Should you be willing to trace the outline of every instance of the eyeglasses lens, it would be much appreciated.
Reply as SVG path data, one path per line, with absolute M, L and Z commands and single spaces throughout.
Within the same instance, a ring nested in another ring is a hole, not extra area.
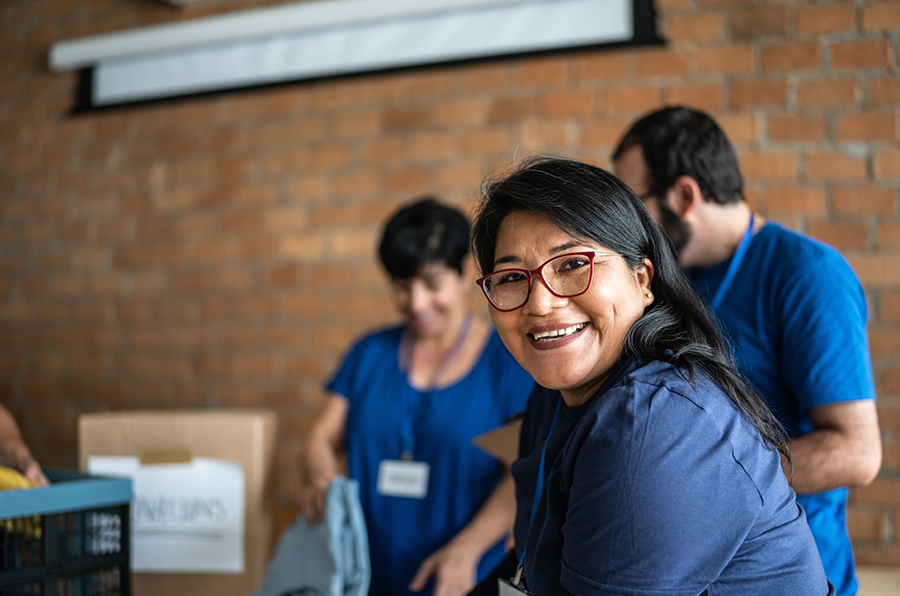
M 591 279 L 592 260 L 590 256 L 578 254 L 566 254 L 552 259 L 544 263 L 534 274 L 541 275 L 549 289 L 555 294 L 562 297 L 570 297 L 586 292 Z M 534 283 L 533 279 L 529 285 L 530 272 L 519 269 L 508 269 L 498 271 L 486 278 L 484 282 L 485 292 L 494 306 L 502 310 L 512 310 L 525 304 L 530 294 L 530 285 Z

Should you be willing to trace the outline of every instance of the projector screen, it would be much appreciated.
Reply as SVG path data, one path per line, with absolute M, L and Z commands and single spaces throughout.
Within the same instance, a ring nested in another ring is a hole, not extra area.
M 364 0 L 368 14 L 353 19 L 353 8 L 362 6 L 358 0 L 322 0 L 291 5 L 291 12 L 252 11 L 255 17 L 264 17 L 279 24 L 272 33 L 232 36 L 221 32 L 231 24 L 221 17 L 135 31 L 131 40 L 126 31 L 94 42 L 107 48 L 143 46 L 121 57 L 102 56 L 83 70 L 75 111 L 336 76 L 572 48 L 661 42 L 656 34 L 652 0 L 416 0 L 417 7 L 406 9 L 402 1 Z M 67 60 L 63 50 L 90 55 L 89 39 L 62 43 L 51 52 L 51 59 L 62 65 Z M 239 14 L 228 17 L 238 31 L 243 29 Z M 155 44 L 151 34 L 166 35 L 166 43 Z M 287 22 L 288 15 L 302 25 L 292 29 Z M 379 16 L 378 5 L 389 9 Z M 190 39 L 209 39 L 191 45 Z M 328 18 L 325 8 L 334 10 Z

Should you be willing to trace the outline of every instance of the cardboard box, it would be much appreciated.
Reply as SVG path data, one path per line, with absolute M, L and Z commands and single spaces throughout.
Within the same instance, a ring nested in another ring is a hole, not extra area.
M 242 466 L 245 480 L 244 573 L 135 573 L 133 577 L 133 596 L 244 596 L 258 589 L 262 581 L 275 536 L 272 472 L 276 437 L 276 418 L 273 412 L 261 410 L 225 409 L 221 410 L 178 410 L 132 411 L 87 414 L 79 417 L 79 460 L 81 469 L 86 470 L 89 456 L 138 456 L 144 461 L 171 461 L 176 453 L 178 458 L 193 457 L 211 458 L 236 462 Z
M 516 417 L 503 425 L 473 438 L 472 443 L 488 453 L 509 467 L 518 459 L 518 451 L 522 420 L 522 417 Z

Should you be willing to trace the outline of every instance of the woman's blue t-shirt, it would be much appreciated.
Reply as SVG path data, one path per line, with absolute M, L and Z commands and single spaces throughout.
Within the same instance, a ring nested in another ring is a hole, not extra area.
M 368 335 L 354 345 L 327 389 L 349 400 L 346 436 L 349 476 L 359 481 L 361 502 L 366 519 L 372 566 L 371 594 L 411 594 L 407 587 L 422 561 L 445 544 L 473 518 L 502 476 L 502 466 L 492 457 L 471 443 L 475 436 L 499 426 L 524 409 L 534 381 L 509 354 L 496 332 L 492 331 L 480 358 L 468 375 L 452 385 L 425 394 L 413 388 L 399 365 L 399 350 L 403 327 L 394 327 Z M 427 496 L 423 499 L 383 496 L 376 489 L 380 461 L 401 459 L 404 421 L 411 421 L 414 429 L 415 461 L 427 463 L 430 467 Z M 502 541 L 484 555 L 479 566 L 479 581 L 504 557 Z M 431 594 L 431 582 L 424 591 L 414 594 Z
M 513 466 L 517 497 L 516 545 L 519 557 L 525 549 L 524 567 L 527 585 L 534 596 L 567 594 L 628 595 L 757 595 L 827 596 L 830 588 L 804 516 L 781 469 L 779 454 L 765 445 L 756 429 L 742 417 L 728 397 L 708 378 L 700 375 L 690 384 L 681 370 L 661 361 L 625 361 L 587 403 L 573 409 L 562 404 L 547 447 L 545 483 L 534 518 L 530 523 L 538 466 L 560 393 L 536 386 L 523 421 L 519 460 Z

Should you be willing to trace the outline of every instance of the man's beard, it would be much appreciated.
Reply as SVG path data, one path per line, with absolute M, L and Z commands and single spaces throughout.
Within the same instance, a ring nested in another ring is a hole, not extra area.
M 663 230 L 672 242 L 673 248 L 680 257 L 682 252 L 692 236 L 692 230 L 689 224 L 682 220 L 669 205 L 666 201 L 661 200 L 657 200 L 660 214 L 660 224 Z

